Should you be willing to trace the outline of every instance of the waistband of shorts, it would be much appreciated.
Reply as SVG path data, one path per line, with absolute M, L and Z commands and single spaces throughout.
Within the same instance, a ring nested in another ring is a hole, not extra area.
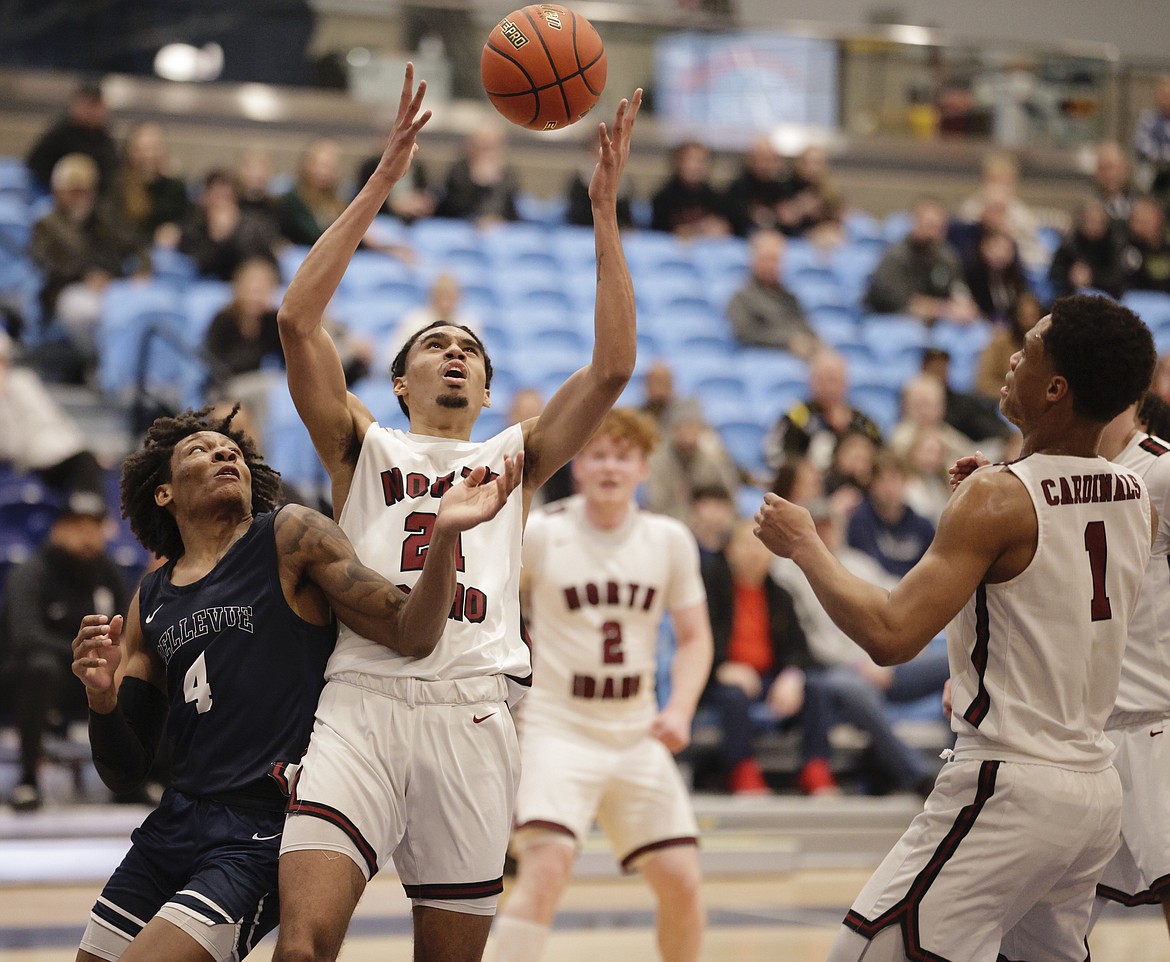
M 1115 710 L 1106 723 L 1106 730 L 1114 730 L 1132 727 L 1145 727 L 1165 722 L 1170 717 L 1170 713 L 1165 710 L 1143 711 L 1125 711 Z
M 502 674 L 443 681 L 431 681 L 410 677 L 387 677 L 358 672 L 339 672 L 330 678 L 330 683 L 344 684 L 374 692 L 405 702 L 412 707 L 416 705 L 460 705 L 506 701 L 508 694 L 507 682 Z

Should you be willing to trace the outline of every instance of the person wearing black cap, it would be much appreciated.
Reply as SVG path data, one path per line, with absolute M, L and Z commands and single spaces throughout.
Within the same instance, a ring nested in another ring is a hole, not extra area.
M 21 778 L 9 796 L 9 804 L 20 812 L 40 808 L 42 800 L 37 774 L 42 755 L 44 732 L 55 714 L 82 719 L 86 711 L 84 688 L 72 675 L 72 643 L 78 622 L 91 611 L 111 615 L 124 609 L 129 596 L 119 567 L 107 552 L 107 506 L 100 495 L 80 490 L 69 497 L 50 528 L 47 539 L 34 554 L 9 573 L 1 628 L 11 652 L 11 666 L 4 674 L 13 680 L 14 708 L 21 741 Z

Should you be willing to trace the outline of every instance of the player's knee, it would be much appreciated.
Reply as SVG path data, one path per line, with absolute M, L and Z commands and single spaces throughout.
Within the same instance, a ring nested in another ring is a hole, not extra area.
M 339 948 L 333 941 L 322 934 L 315 934 L 306 930 L 298 932 L 285 930 L 283 926 L 279 934 L 276 948 L 272 957 L 272 962 L 334 962 Z

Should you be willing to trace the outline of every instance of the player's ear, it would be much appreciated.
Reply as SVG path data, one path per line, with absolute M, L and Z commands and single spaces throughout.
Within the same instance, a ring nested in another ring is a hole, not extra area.
M 165 508 L 173 500 L 173 495 L 170 483 L 166 483 L 156 486 L 154 493 L 154 499 L 157 506 Z
M 485 387 L 482 408 L 491 408 L 491 402 L 490 389 L 486 388 Z
M 393 378 L 393 392 L 395 396 L 403 396 L 405 393 L 407 388 L 405 376 L 397 376 Z
M 1054 375 L 1051 379 L 1047 389 L 1047 398 L 1050 403 L 1056 403 L 1063 399 L 1069 392 L 1069 387 L 1067 379 L 1060 375 Z

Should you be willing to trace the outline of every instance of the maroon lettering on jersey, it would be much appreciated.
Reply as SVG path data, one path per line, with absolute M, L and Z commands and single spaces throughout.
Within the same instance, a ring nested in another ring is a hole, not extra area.
M 1042 480 L 1040 484 L 1042 492 L 1047 503 L 1052 506 L 1059 506 L 1061 503 L 1059 497 L 1054 494 L 1054 490 L 1056 482 L 1052 479 L 1048 478 Z
M 621 691 L 620 698 L 624 699 L 628 699 L 637 695 L 640 688 L 641 676 L 637 675 L 623 677 L 621 681 Z
M 597 606 L 600 602 L 600 593 L 598 587 L 595 583 L 590 582 L 585 587 L 586 599 L 590 605 Z
M 385 503 L 388 506 L 392 506 L 404 499 L 404 490 L 402 473 L 399 468 L 395 467 L 381 473 L 381 478 Z
M 606 677 L 604 681 L 601 696 L 602 699 L 611 700 L 615 697 L 615 681 L 613 677 Z
M 610 605 L 616 605 L 620 604 L 619 591 L 619 586 L 617 582 L 610 581 L 606 583 L 606 603 Z
M 581 606 L 581 602 L 579 594 L 575 587 L 566 587 L 564 592 L 566 603 L 570 610 L 578 610 Z
M 463 616 L 468 623 L 481 623 L 485 620 L 487 613 L 487 598 L 485 593 L 480 589 L 473 587 L 469 587 L 464 594 Z
M 574 697 L 593 699 L 596 695 L 596 679 L 586 675 L 576 674 L 573 678 L 573 689 L 572 693 Z
M 417 498 L 422 496 L 428 492 L 430 487 L 430 479 L 424 474 L 417 472 L 411 472 L 406 476 L 405 483 L 405 487 L 406 495 L 411 498 Z
M 646 595 L 642 605 L 642 611 L 649 611 L 651 607 L 657 592 L 656 587 L 649 587 L 646 591 Z
M 452 486 L 454 482 L 454 471 L 434 481 L 430 488 L 429 492 L 432 497 L 437 499 L 441 498 Z

